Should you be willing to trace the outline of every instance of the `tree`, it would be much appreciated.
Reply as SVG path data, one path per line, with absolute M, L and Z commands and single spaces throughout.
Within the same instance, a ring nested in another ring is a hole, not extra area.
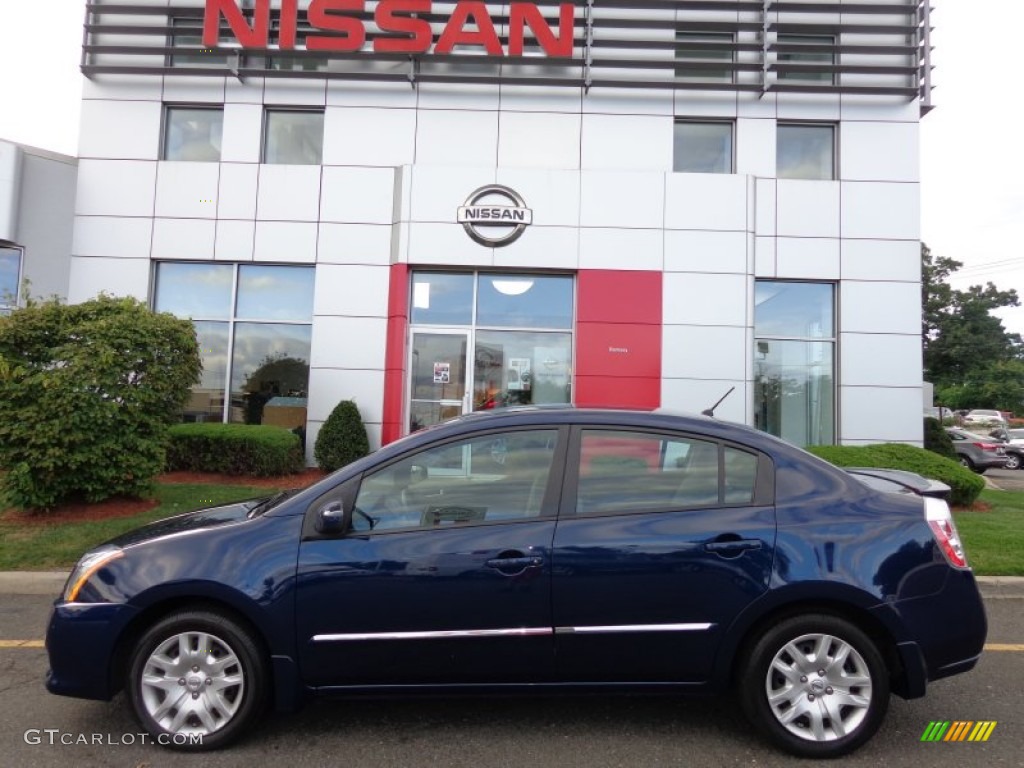
M 1015 290 L 1002 291 L 990 282 L 963 290 L 953 289 L 948 283 L 949 277 L 962 267 L 962 263 L 950 258 L 934 256 L 928 247 L 922 244 L 922 337 L 926 378 L 935 384 L 940 403 L 953 407 L 989 407 L 1010 410 L 1020 409 L 1022 402 L 1015 380 L 1017 364 L 1022 360 L 1020 334 L 1008 333 L 992 311 L 999 308 L 1020 306 L 1020 300 Z
M 360 414 L 354 401 L 346 400 L 339 403 L 330 414 L 318 433 L 314 449 L 314 453 L 318 466 L 325 471 L 331 472 L 369 454 L 369 444 L 367 434 Z
M 168 427 L 177 422 L 192 385 L 198 382 L 201 365 L 193 324 L 170 315 L 154 313 L 136 299 L 104 296 L 76 305 L 66 305 L 56 300 L 33 302 L 0 320 L 0 468 L 4 469 L 3 489 L 10 502 L 27 508 L 50 508 L 70 497 L 95 502 L 117 495 L 140 496 L 150 491 L 153 477 L 163 469 Z

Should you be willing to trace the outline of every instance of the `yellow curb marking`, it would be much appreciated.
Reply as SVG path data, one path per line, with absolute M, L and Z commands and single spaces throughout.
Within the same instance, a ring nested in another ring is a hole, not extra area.
M 1020 652 L 1024 651 L 1024 644 L 987 644 L 983 647 L 985 651 L 1001 651 Z

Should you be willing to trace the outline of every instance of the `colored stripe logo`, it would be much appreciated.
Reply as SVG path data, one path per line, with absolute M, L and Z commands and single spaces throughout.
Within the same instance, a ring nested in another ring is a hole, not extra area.
M 940 741 L 953 742 L 969 741 L 974 742 L 983 742 L 988 740 L 997 725 L 997 721 L 933 721 L 928 724 L 921 737 L 921 742 L 936 742 Z

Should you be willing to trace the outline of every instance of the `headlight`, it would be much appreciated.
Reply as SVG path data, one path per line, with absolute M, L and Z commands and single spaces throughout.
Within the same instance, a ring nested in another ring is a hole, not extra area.
M 73 570 L 66 584 L 63 598 L 65 602 L 75 602 L 80 591 L 92 575 L 105 565 L 124 555 L 120 547 L 105 547 L 86 554 L 80 560 Z

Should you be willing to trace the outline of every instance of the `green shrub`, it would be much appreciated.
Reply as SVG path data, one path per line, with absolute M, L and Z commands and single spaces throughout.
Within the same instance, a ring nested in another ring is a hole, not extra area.
M 953 504 L 967 506 L 973 503 L 983 489 L 985 484 L 982 478 L 951 460 L 924 449 L 904 444 L 887 443 L 862 446 L 811 446 L 806 450 L 840 467 L 864 467 L 887 468 L 910 471 L 948 484 L 952 488 L 951 500 Z
M 283 475 L 301 471 L 305 467 L 300 438 L 288 429 L 276 426 L 214 423 L 178 424 L 171 428 L 167 456 L 168 470 L 203 471 L 234 475 L 265 476 Z
M 924 420 L 924 447 L 928 450 L 955 461 L 959 461 L 951 438 L 937 418 L 927 417 Z
M 113 496 L 143 496 L 152 492 L 152 480 L 164 467 L 167 430 L 177 420 L 193 384 L 198 381 L 201 364 L 192 322 L 153 312 L 137 299 L 102 296 L 78 305 L 65 305 L 56 299 L 28 305 L 0 319 L 0 465 L 4 495 L 9 503 L 25 508 L 49 509 L 69 498 L 97 502 Z
M 314 454 L 319 467 L 325 471 L 331 472 L 369 454 L 369 444 L 366 431 L 360 414 L 354 401 L 348 400 L 338 404 L 321 427 L 315 443 Z

